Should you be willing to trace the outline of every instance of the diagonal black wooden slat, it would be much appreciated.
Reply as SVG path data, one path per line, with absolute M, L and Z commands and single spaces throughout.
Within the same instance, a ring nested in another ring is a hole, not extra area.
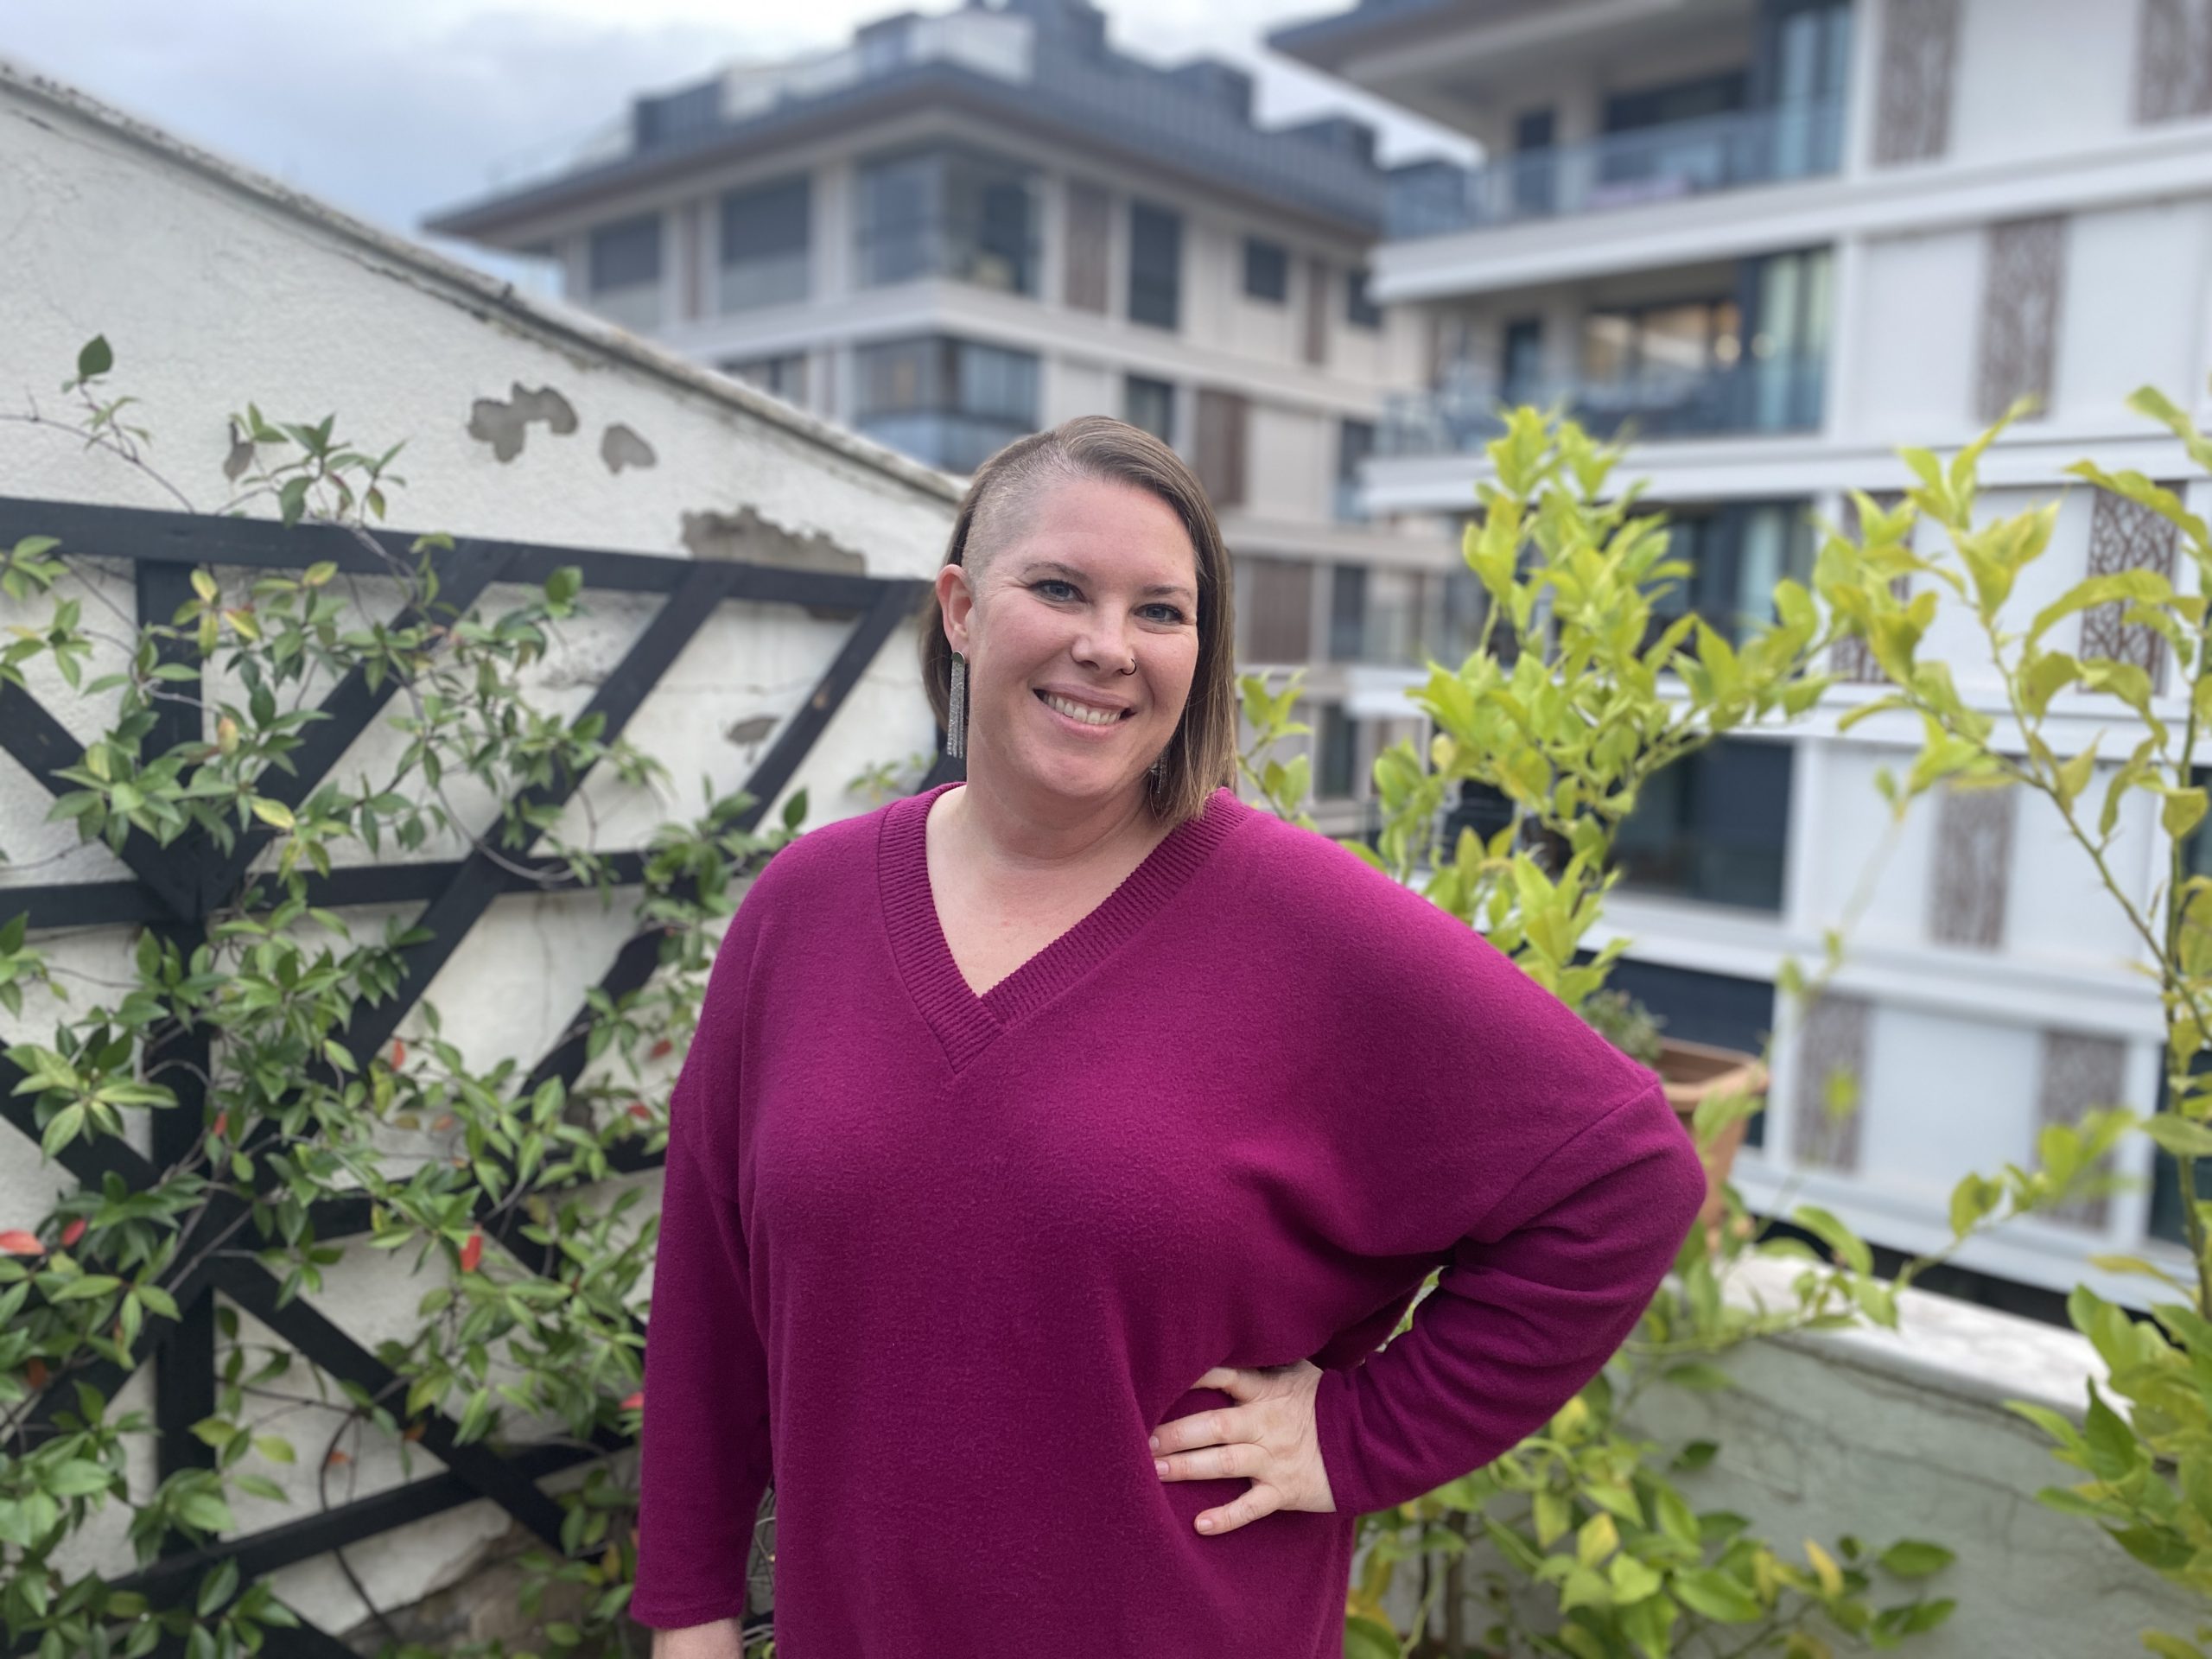
M 409 947 L 402 954 L 404 965 L 397 990 L 381 1005 L 357 1013 L 340 1040 L 351 1054 L 362 1055 L 382 1047 L 467 932 L 502 889 L 493 859 L 480 849 L 464 860 L 458 874 L 416 920 L 434 934 L 430 940 Z M 595 693 L 583 714 L 603 715 L 602 741 L 616 737 L 682 648 L 694 637 L 730 587 L 729 565 L 696 565 L 686 585 L 657 613 Z M 530 785 L 513 798 L 516 810 L 564 804 L 588 773 L 588 768 L 548 784 Z M 526 855 L 537 836 L 533 831 L 512 854 Z
M 377 1357 L 302 1299 L 279 1305 L 276 1281 L 256 1263 L 218 1259 L 209 1269 L 213 1281 L 243 1308 L 290 1343 L 303 1357 L 331 1375 L 355 1382 L 394 1412 L 404 1398 L 404 1382 Z M 560 1507 L 528 1477 L 481 1441 L 463 1445 L 455 1440 L 456 1425 L 441 1413 L 429 1415 L 419 1443 L 480 1495 L 492 1499 L 562 1554 Z
M 81 763 L 86 749 L 40 702 L 13 684 L 0 683 L 0 745 L 53 796 L 59 797 L 80 786 L 59 774 L 61 768 Z M 192 878 L 196 860 L 182 848 L 162 849 L 143 832 L 133 827 L 118 855 L 172 918 L 187 919 L 198 912 L 197 888 Z
M 356 664 L 317 705 L 324 718 L 302 727 L 301 745 L 286 757 L 290 772 L 270 766 L 255 781 L 255 792 L 294 809 L 304 803 L 399 690 L 397 679 L 388 675 L 372 690 L 365 667 Z M 505 560 L 497 554 L 477 548 L 458 549 L 437 564 L 439 590 L 432 607 L 463 615 L 501 574 Z M 200 899 L 202 910 L 213 910 L 227 901 L 254 859 L 275 839 L 276 830 L 257 821 L 244 832 L 227 858 L 211 852 L 204 868 Z M 404 631 L 430 619 L 411 601 L 385 625 L 390 631 Z
M 737 820 L 747 830 L 756 827 L 892 632 L 911 612 L 919 584 L 886 585 L 854 629 L 811 694 L 785 721 L 768 751 L 753 770 L 742 787 L 754 799 Z

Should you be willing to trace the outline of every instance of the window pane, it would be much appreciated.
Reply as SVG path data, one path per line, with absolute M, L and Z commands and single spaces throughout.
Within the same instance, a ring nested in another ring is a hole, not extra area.
M 661 273 L 661 226 L 659 214 L 647 214 L 600 227 L 591 232 L 589 258 L 591 287 L 594 292 L 659 283 Z
M 1173 429 L 1174 386 L 1170 383 L 1132 375 L 1125 378 L 1124 419 L 1171 445 L 1174 442 Z
M 1376 425 L 1365 421 L 1346 420 L 1340 422 L 1337 473 L 1334 492 L 1334 510 L 1337 519 L 1348 522 L 1363 521 L 1367 516 L 1361 495 L 1360 466 L 1375 453 Z
M 1616 855 L 1626 887 L 1747 908 L 1780 909 L 1793 752 L 1789 743 L 1723 739 L 1665 767 L 1647 780 L 1616 840 Z
M 808 293 L 810 226 L 810 191 L 808 179 L 800 177 L 753 189 L 728 193 L 721 199 L 719 301 L 724 311 L 804 300 Z
M 1319 734 L 1319 750 L 1316 790 L 1318 798 L 1343 799 L 1351 796 L 1354 766 L 1354 726 L 1339 703 L 1323 705 Z
M 1287 290 L 1287 254 L 1279 245 L 1249 237 L 1244 241 L 1244 291 L 1249 296 L 1276 302 L 1286 302 Z
M 1179 215 L 1145 202 L 1132 202 L 1129 314 L 1131 320 L 1171 329 L 1179 327 L 1181 225 Z
M 1631 318 L 1622 314 L 1591 313 L 1584 317 L 1582 343 L 1583 374 L 1594 380 L 1609 381 L 1626 378 L 1634 366 L 1634 325 Z
M 1332 568 L 1330 625 L 1330 661 L 1359 661 L 1365 642 L 1366 590 L 1367 570 L 1363 566 L 1339 564 Z
M 1381 323 L 1381 311 L 1370 300 L 1368 294 L 1370 274 L 1364 267 L 1357 267 L 1347 272 L 1347 287 L 1346 320 L 1351 324 L 1366 328 L 1377 328 Z

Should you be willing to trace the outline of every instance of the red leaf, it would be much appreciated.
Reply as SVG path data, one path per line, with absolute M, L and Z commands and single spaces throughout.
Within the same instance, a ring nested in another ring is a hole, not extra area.
M 334 1448 L 329 1454 L 327 1461 L 329 1465 L 338 1465 L 350 1463 L 352 1459 L 350 1454 L 344 1450 Z
M 650 1051 L 650 1058 L 658 1058 L 671 1052 L 674 1046 L 672 1040 L 664 1038 L 657 1041 Z
M 227 1109 L 219 1111 L 214 1121 L 212 1130 L 213 1135 L 219 1138 L 226 1135 L 227 1125 Z
M 405 1061 L 406 1051 L 404 1040 L 394 1038 L 392 1044 L 392 1055 L 391 1065 L 394 1070 L 403 1066 Z
M 426 1425 L 420 1421 L 409 1425 L 403 1432 L 403 1439 L 409 1441 L 419 1441 L 423 1434 Z
M 621 1408 L 626 1410 L 642 1410 L 645 1396 L 641 1389 L 626 1398 L 621 1403 Z
M 474 1272 L 477 1270 L 481 1257 L 483 1244 L 481 1234 L 473 1232 L 461 1251 L 461 1265 L 464 1272 Z
M 33 1389 L 41 1389 L 46 1385 L 49 1375 L 47 1365 L 41 1357 L 33 1356 L 28 1360 L 26 1368 L 28 1379 Z
M 44 1245 L 35 1235 L 19 1229 L 0 1230 L 0 1254 L 41 1255 L 46 1253 Z
M 72 1219 L 64 1229 L 60 1240 L 65 1248 L 74 1246 L 86 1230 L 87 1223 L 82 1217 Z
M 651 1116 L 650 1109 L 644 1102 L 632 1102 L 627 1109 L 629 1116 L 640 1120 L 648 1120 Z

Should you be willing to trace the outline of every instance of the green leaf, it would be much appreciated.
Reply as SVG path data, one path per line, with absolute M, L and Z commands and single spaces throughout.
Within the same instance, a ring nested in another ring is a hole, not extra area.
M 113 353 L 109 344 L 103 334 L 95 336 L 80 348 L 77 362 L 77 376 L 80 381 L 109 372 L 113 365 Z
M 1732 1389 L 1737 1386 L 1734 1379 L 1719 1367 L 1706 1362 L 1688 1362 L 1669 1367 L 1662 1374 L 1662 1379 L 1682 1388 L 1700 1391 L 1720 1391 Z
M 1674 1594 L 1694 1612 L 1722 1624 L 1745 1624 L 1759 1617 L 1763 1607 L 1752 1592 L 1718 1568 L 1706 1568 L 1675 1573 L 1671 1586 Z
M 237 1590 L 238 1570 L 235 1558 L 226 1558 L 217 1565 L 202 1580 L 197 1601 L 197 1611 L 201 1618 L 206 1618 L 229 1601 Z
M 2142 1125 L 2143 1132 L 2171 1154 L 2194 1158 L 2212 1156 L 2212 1128 L 2181 1117 L 2171 1112 L 2161 1112 L 2150 1116 Z
M 1878 1557 L 1881 1567 L 1895 1576 L 1910 1580 L 1929 1576 L 1951 1565 L 1955 1559 L 1953 1552 L 1936 1543 L 1916 1540 L 1900 1540 Z

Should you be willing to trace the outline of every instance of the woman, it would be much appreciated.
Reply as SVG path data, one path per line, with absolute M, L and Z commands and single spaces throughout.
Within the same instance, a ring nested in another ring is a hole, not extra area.
M 675 1095 L 645 1370 L 639 1579 L 631 1607 L 664 1659 L 735 1653 L 755 1506 L 775 1485 L 778 1659 L 1303 1659 L 1338 1655 L 1356 1519 L 1478 1468 L 1541 1423 L 1596 1371 L 1631 1327 L 1688 1230 L 1705 1189 L 1700 1162 L 1652 1073 L 1626 1059 L 1469 928 L 1320 836 L 1244 805 L 1229 787 L 1237 734 L 1227 556 L 1200 486 L 1166 446 L 1122 422 L 1090 416 L 1009 445 L 977 472 L 958 512 L 925 642 L 925 683 L 968 777 L 805 834 L 761 872 L 724 938 Z M 1408 1332 L 1377 1353 L 1431 1268 L 1448 1268 Z

